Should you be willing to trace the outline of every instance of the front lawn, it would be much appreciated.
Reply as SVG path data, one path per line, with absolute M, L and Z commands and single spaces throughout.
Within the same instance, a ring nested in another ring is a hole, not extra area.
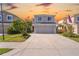
M 79 38 L 70 38 L 73 40 L 79 42 Z
M 0 48 L 0 55 L 10 51 L 13 49 L 5 48 Z
M 13 34 L 9 35 L 5 35 L 5 40 L 2 39 L 2 36 L 0 36 L 0 42 L 21 42 L 25 41 L 29 36 L 26 36 L 26 39 L 21 35 L 23 34 Z
M 69 33 L 65 32 L 67 33 L 62 33 L 62 35 L 71 39 L 77 42 L 79 42 L 79 35 L 72 33 L 73 34 Z

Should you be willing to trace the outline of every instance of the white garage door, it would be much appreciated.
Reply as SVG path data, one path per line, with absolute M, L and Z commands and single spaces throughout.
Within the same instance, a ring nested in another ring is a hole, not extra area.
M 56 33 L 56 26 L 54 25 L 55 26 L 51 25 L 53 26 L 43 25 L 45 26 L 36 26 L 34 30 L 35 30 L 36 33 Z

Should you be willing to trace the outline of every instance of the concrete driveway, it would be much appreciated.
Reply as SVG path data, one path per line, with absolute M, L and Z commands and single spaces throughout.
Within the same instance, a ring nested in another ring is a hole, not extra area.
M 73 56 L 71 55 L 76 56 L 78 55 L 79 57 L 79 43 L 78 43 L 74 41 L 64 37 L 57 34 L 31 34 L 31 37 L 27 40 L 21 44 L 21 48 L 19 48 L 21 49 L 17 48 L 12 51 L 5 54 L 2 55 L 4 55 L 19 56 L 63 56 L 61 55 L 66 56 L 71 56 L 69 55 Z

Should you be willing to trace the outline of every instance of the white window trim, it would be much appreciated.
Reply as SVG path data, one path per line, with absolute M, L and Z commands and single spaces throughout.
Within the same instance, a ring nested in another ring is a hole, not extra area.
M 6 19 L 7 17 L 7 21 L 13 21 L 13 15 L 7 15 Z M 12 20 L 8 20 L 8 16 L 11 16 L 12 18 Z

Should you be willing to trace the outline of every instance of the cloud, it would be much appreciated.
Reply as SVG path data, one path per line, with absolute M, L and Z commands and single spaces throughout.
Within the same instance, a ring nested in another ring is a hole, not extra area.
M 19 7 L 16 6 L 12 3 L 6 3 L 5 5 L 9 7 L 7 10 L 11 10 Z
M 42 6 L 47 7 L 51 5 L 53 3 L 42 3 L 40 4 L 35 5 L 38 6 Z

